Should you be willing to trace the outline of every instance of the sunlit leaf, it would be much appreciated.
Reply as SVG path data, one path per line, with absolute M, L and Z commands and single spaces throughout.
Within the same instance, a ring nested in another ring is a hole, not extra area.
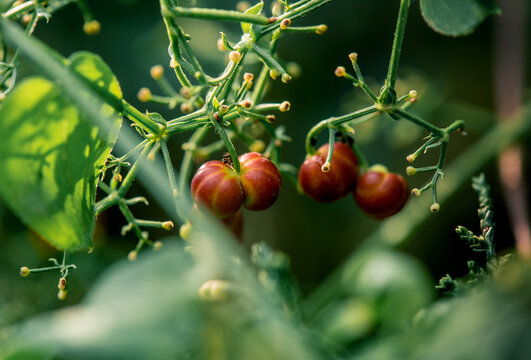
M 111 117 L 113 130 L 105 140 L 101 139 L 99 128 L 86 121 L 86 115 L 78 110 L 56 84 L 44 78 L 31 78 L 21 83 L 5 101 L 0 111 L 0 155 L 3 160 L 0 164 L 0 194 L 4 200 L 22 220 L 56 248 L 66 250 L 75 250 L 91 245 L 95 219 L 94 206 L 97 178 L 116 139 L 122 120 L 121 115 L 109 105 L 104 105 L 100 110 L 102 117 Z M 76 53 L 71 58 L 68 65 L 95 88 L 103 89 L 120 100 L 122 95 L 118 82 L 106 64 L 98 57 L 89 53 Z

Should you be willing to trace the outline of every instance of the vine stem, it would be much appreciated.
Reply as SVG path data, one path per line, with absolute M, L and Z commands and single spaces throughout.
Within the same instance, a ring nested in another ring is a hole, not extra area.
M 400 57 L 405 31 L 407 20 L 408 12 L 410 4 L 410 0 L 401 0 L 398 18 L 395 33 L 392 49 L 389 65 L 386 81 L 386 86 L 394 90 L 395 82 L 396 84 L 397 71 L 399 64 Z

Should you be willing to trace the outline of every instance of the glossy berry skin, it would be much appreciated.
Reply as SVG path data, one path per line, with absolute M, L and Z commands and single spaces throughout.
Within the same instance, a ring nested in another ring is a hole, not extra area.
M 240 179 L 244 195 L 243 206 L 248 209 L 254 211 L 259 211 L 264 210 L 272 206 L 278 197 L 281 185 L 281 175 L 275 164 L 260 154 L 255 152 L 251 152 L 241 155 L 239 158 L 241 170 Z
M 409 196 L 409 188 L 405 179 L 400 175 L 395 173 L 383 171 L 369 170 L 360 176 L 354 194 L 354 198 L 358 206 L 370 217 L 377 219 L 383 219 L 397 213 L 403 208 L 407 201 Z
M 224 218 L 234 214 L 239 210 L 243 202 L 243 194 L 241 184 L 238 176 L 232 167 L 220 161 L 213 160 L 205 163 L 198 169 L 192 180 L 191 187 L 192 197 L 195 203 L 209 209 L 217 218 Z
M 304 161 L 299 171 L 298 179 L 301 186 L 305 193 L 318 202 L 329 203 L 347 195 L 354 187 L 357 181 L 359 169 L 358 161 L 352 149 L 346 144 L 337 141 L 334 145 L 334 151 L 332 156 L 330 170 L 324 173 L 321 168 L 326 161 L 328 153 L 328 144 L 321 146 L 314 155 Z

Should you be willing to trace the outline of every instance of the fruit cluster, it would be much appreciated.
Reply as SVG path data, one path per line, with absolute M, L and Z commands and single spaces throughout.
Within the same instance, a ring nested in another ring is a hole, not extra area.
M 208 210 L 214 215 L 219 218 L 231 228 L 236 224 L 241 228 L 242 216 L 240 209 L 242 205 L 247 209 L 254 211 L 264 210 L 272 206 L 278 197 L 281 184 L 281 175 L 275 164 L 259 153 L 255 152 L 249 152 L 238 157 L 240 164 L 240 173 L 235 172 L 229 155 L 224 156 L 223 161 L 215 160 L 208 161 L 201 166 L 193 177 L 191 185 L 192 198 L 197 205 Z
M 304 161 L 300 169 L 298 177 L 301 186 L 305 193 L 315 200 L 324 203 L 332 202 L 345 196 L 352 191 L 355 201 L 362 211 L 369 216 L 376 219 L 383 219 L 399 212 L 407 202 L 409 195 L 409 188 L 405 179 L 398 174 L 390 172 L 382 165 L 373 166 L 359 176 L 359 167 L 358 160 L 354 152 L 347 144 L 340 142 L 335 142 L 333 146 L 333 153 L 331 161 L 327 162 L 329 147 L 327 143 L 318 149 L 316 153 Z

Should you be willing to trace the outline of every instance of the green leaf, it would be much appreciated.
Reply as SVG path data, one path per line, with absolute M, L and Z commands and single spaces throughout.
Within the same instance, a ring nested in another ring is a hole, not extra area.
M 423 17 L 429 26 L 434 30 L 444 35 L 453 36 L 458 36 L 470 34 L 487 16 L 500 13 L 500 9 L 496 5 L 494 0 L 420 0 L 420 6 Z
M 254 15 L 260 15 L 261 12 L 263 8 L 264 3 L 262 1 L 247 9 L 244 13 Z M 243 32 L 249 34 L 251 33 L 252 25 L 251 23 L 241 22 L 241 27 Z
M 91 245 L 95 219 L 94 208 L 97 178 L 112 148 L 121 125 L 122 117 L 112 106 L 105 104 L 100 110 L 102 116 L 111 116 L 113 130 L 104 141 L 99 135 L 100 129 L 92 125 L 56 84 L 44 78 L 36 77 L 22 82 L 5 101 L 0 111 L 0 155 L 3 160 L 0 164 L 0 195 L 15 213 L 52 245 L 59 249 L 72 251 Z M 118 82 L 109 68 L 98 56 L 88 53 L 75 53 L 67 63 L 75 73 L 94 87 L 105 91 L 120 99 L 122 95 Z

